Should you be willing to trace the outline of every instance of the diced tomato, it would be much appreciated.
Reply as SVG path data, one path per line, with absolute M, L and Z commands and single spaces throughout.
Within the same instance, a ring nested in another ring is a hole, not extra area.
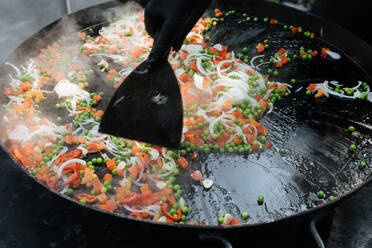
M 331 50 L 328 48 L 322 48 L 321 51 L 321 56 L 325 58 L 328 54 L 327 51 Z
M 231 225 L 241 225 L 241 221 L 237 219 L 232 219 L 230 223 L 228 224 Z
M 117 205 L 115 199 L 111 199 L 106 201 L 107 210 L 110 211 L 115 211 L 117 209 Z
M 201 172 L 198 170 L 194 171 L 191 175 L 192 179 L 195 181 L 201 181 L 203 177 L 202 176 Z
M 138 175 L 142 169 L 142 167 L 140 165 L 136 164 L 132 166 L 128 169 L 128 170 L 130 174 L 130 177 L 133 179 L 137 179 Z
M 291 31 L 292 31 L 293 34 L 296 34 L 298 32 L 299 28 L 297 27 L 293 27 Z
M 150 162 L 150 158 L 148 154 L 145 152 L 141 152 L 138 154 L 138 158 L 143 166 L 147 166 Z
M 196 152 L 194 152 L 192 156 L 193 161 L 194 160 L 198 157 L 198 153 Z

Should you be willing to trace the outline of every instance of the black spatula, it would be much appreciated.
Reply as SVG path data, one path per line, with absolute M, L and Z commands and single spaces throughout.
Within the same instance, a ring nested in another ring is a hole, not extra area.
M 183 115 L 182 100 L 178 83 L 173 71 L 167 60 L 164 60 L 157 63 L 156 68 L 150 70 L 146 60 L 141 64 L 128 76 L 115 93 L 110 102 L 103 117 L 98 131 L 112 135 L 140 141 L 171 148 L 177 149 L 180 145 L 183 123 Z

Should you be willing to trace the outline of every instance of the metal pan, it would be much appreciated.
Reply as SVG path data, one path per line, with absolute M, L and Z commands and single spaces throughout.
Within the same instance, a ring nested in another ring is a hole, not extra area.
M 119 212 L 111 214 L 137 224 L 143 228 L 150 228 L 155 225 L 161 230 L 175 230 L 190 233 L 219 233 L 226 237 L 259 231 L 269 231 L 284 225 L 310 221 L 316 217 L 327 213 L 371 181 L 371 167 L 362 170 L 357 166 L 361 160 L 372 164 L 371 145 L 371 122 L 369 110 L 372 106 L 369 102 L 349 101 L 333 98 L 317 102 L 312 97 L 305 97 L 303 90 L 295 91 L 301 87 L 305 87 L 310 83 L 317 83 L 323 80 L 337 80 L 351 86 L 358 80 L 366 81 L 370 86 L 372 71 L 371 48 L 362 40 L 345 30 L 318 17 L 283 6 L 262 1 L 217 1 L 212 2 L 211 9 L 218 8 L 225 10 L 234 9 L 242 13 L 261 18 L 268 16 L 290 25 L 300 26 L 317 34 L 317 38 L 311 40 L 300 37 L 295 38 L 280 30 L 261 23 L 250 25 L 239 22 L 237 18 L 226 19 L 226 23 L 210 31 L 211 41 L 223 43 L 238 51 L 247 45 L 253 53 L 258 40 L 268 39 L 272 41 L 270 49 L 278 50 L 282 46 L 296 50 L 303 45 L 328 47 L 342 54 L 342 59 L 338 61 L 327 60 L 321 63 L 315 59 L 310 63 L 296 62 L 282 71 L 277 80 L 288 82 L 290 78 L 296 78 L 297 82 L 288 98 L 275 105 L 273 112 L 264 116 L 262 122 L 269 130 L 269 139 L 276 145 L 271 150 L 249 155 L 221 153 L 200 154 L 199 159 L 193 162 L 177 179 L 184 190 L 184 196 L 189 203 L 189 218 L 199 223 L 203 221 L 209 224 L 205 226 L 177 225 L 136 219 Z M 97 30 L 104 24 L 108 13 L 115 14 L 114 8 L 118 3 L 109 3 L 82 10 L 66 17 L 48 26 L 24 42 L 7 60 L 20 65 L 28 57 L 35 56 L 39 49 L 55 41 L 60 33 L 65 33 L 71 19 L 82 29 L 92 27 Z M 233 216 L 240 216 L 242 211 L 248 211 L 251 216 L 247 222 L 237 226 L 217 226 L 217 217 L 230 212 Z M 203 174 L 214 181 L 214 186 L 208 191 L 193 183 L 189 175 L 195 169 L 201 170 Z M 327 194 L 337 196 L 333 201 L 319 200 L 315 194 L 320 190 L 324 190 Z M 4 66 L 0 69 L 1 89 L 5 88 L 9 69 Z M 345 131 L 351 123 L 359 131 L 353 135 Z M 356 141 L 359 147 L 355 152 L 348 151 L 348 146 Z M 258 194 L 265 196 L 265 203 L 261 206 L 256 203 Z M 114 90 L 103 85 L 97 90 L 104 90 L 109 96 Z M 13 159 L 15 166 L 34 178 L 33 176 Z M 280 156 L 278 148 L 284 148 L 288 151 L 286 155 Z M 53 109 L 44 109 L 48 114 L 53 115 Z M 8 100 L 3 95 L 0 99 L 3 104 Z M 60 194 L 60 196 L 79 204 L 67 196 Z M 96 207 L 84 205 L 82 206 L 99 211 Z

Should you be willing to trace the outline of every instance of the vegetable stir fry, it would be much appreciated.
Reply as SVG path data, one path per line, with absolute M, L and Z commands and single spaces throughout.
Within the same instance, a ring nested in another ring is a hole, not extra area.
M 219 22 L 224 22 L 221 10 L 215 10 L 216 17 L 201 19 L 187 36 L 180 51 L 172 51 L 169 60 L 178 79 L 184 103 L 184 125 L 182 137 L 182 150 L 175 151 L 135 141 L 107 135 L 98 132 L 99 123 L 104 113 L 100 104 L 105 96 L 105 92 L 98 92 L 89 85 L 95 79 L 94 72 L 85 61 L 94 61 L 98 69 L 105 73 L 111 88 L 117 88 L 131 71 L 147 57 L 152 45 L 152 40 L 145 31 L 142 12 L 132 13 L 101 28 L 95 37 L 93 28 L 79 33 L 75 37 L 63 36 L 56 42 L 40 50 L 40 54 L 19 67 L 9 64 L 15 71 L 10 77 L 10 82 L 4 93 L 9 99 L 6 109 L 4 143 L 15 159 L 39 180 L 51 188 L 74 198 L 82 204 L 91 204 L 105 211 L 124 213 L 137 218 L 149 218 L 155 221 L 197 224 L 187 219 L 188 205 L 182 195 L 183 191 L 177 181 L 177 175 L 190 166 L 190 161 L 184 157 L 189 152 L 191 160 L 198 159 L 198 153 L 222 152 L 246 154 L 263 151 L 273 146 L 267 138 L 268 131 L 259 121 L 264 114 L 272 111 L 274 102 L 289 94 L 291 85 L 269 80 L 270 72 L 266 76 L 259 73 L 259 66 L 266 62 L 262 61 L 256 65 L 268 45 L 265 40 L 257 45 L 257 56 L 250 61 L 242 54 L 237 55 L 222 44 L 208 44 L 210 37 L 204 34 Z M 249 212 L 244 212 L 235 219 L 228 213 L 217 220 L 221 225 L 233 225 L 249 220 Z M 43 115 L 41 106 L 49 104 L 48 98 L 56 98 L 55 108 L 62 116 L 54 118 Z M 189 176 L 207 190 L 213 186 L 213 181 L 203 177 L 199 171 L 195 171 Z M 281 49 L 271 57 L 277 68 L 284 66 L 288 61 L 286 50 Z M 327 93 L 322 86 L 310 86 L 310 93 L 318 90 L 315 96 Z M 259 19 L 242 15 L 246 21 L 257 21 Z M 264 196 L 258 196 L 258 205 L 264 204 Z M 370 92 L 361 82 L 356 89 L 362 87 L 364 92 Z M 263 19 L 273 25 L 278 23 L 273 19 Z M 300 32 L 299 28 L 288 27 L 294 33 Z M 337 91 L 337 85 L 331 82 L 324 87 L 335 86 Z M 336 56 L 328 51 L 322 51 L 325 55 Z M 313 38 L 315 34 L 308 32 L 307 36 Z M 363 161 L 359 166 L 367 167 Z

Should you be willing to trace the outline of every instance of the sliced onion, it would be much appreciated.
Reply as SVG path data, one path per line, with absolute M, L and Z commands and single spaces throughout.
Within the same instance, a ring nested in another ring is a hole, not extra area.
M 27 137 L 29 133 L 29 129 L 24 125 L 19 125 L 9 134 L 8 138 L 14 140 L 22 140 L 26 137 Z

